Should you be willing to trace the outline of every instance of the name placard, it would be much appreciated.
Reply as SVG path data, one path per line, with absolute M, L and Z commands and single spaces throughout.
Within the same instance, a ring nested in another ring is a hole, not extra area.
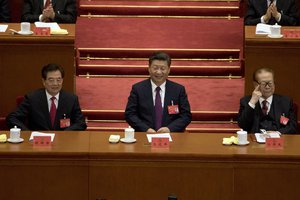
M 48 27 L 35 27 L 33 31 L 34 33 L 34 35 L 39 36 L 50 36 L 50 28 Z
M 33 139 L 33 145 L 36 146 L 51 146 L 51 136 L 34 136 Z
M 154 148 L 169 148 L 169 143 L 170 145 L 169 138 L 153 137 L 152 138 L 151 143 L 151 147 Z
M 284 147 L 284 142 L 283 138 L 266 138 L 266 142 L 265 145 L 266 149 L 283 149 Z

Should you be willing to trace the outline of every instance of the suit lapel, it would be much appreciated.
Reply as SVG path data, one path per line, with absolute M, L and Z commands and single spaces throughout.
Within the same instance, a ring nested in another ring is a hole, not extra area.
M 144 86 L 144 91 L 145 91 L 144 95 L 145 95 L 143 99 L 145 99 L 146 103 L 145 101 L 147 107 L 150 108 L 152 108 L 152 112 L 151 110 L 152 116 L 151 116 L 153 127 L 155 127 L 155 112 L 153 100 L 152 88 L 150 79 L 148 79 L 148 80 Z
M 170 94 L 171 88 L 170 83 L 167 79 L 166 82 L 165 94 L 164 103 L 163 114 L 162 123 L 162 127 L 168 119 L 168 105 L 170 104 L 171 100 L 171 92 Z
M 37 0 L 38 2 L 39 8 L 42 14 L 44 7 L 44 0 Z
M 41 109 L 42 113 L 45 113 L 43 114 L 46 118 L 46 122 L 45 122 L 49 128 L 50 129 L 52 129 L 51 121 L 50 116 L 48 104 L 48 100 L 46 94 L 46 93 L 44 90 L 41 96 L 41 102 L 40 104 L 42 108 Z
M 259 132 L 259 123 L 262 116 L 263 115 L 261 107 L 259 101 L 258 101 L 255 106 L 255 115 L 254 120 L 255 120 L 253 125 L 254 129 L 253 127 L 254 130 L 251 130 L 255 132 L 257 129 Z
M 272 104 L 274 111 L 275 116 L 274 117 L 276 122 L 276 126 L 279 127 L 280 127 L 280 118 L 282 114 L 281 112 L 277 107 L 277 105 L 281 104 L 280 103 L 280 99 L 276 97 L 278 96 L 274 95 L 273 96 L 273 100 Z
M 63 113 L 63 106 L 61 105 L 67 105 L 67 103 L 65 97 L 65 93 L 61 91 L 59 97 L 58 105 L 56 113 L 54 127 L 55 129 L 59 129 L 61 127 L 56 127 L 59 126 L 60 123 L 59 122 L 61 118 L 62 120 L 63 114 L 67 114 L 65 113 Z

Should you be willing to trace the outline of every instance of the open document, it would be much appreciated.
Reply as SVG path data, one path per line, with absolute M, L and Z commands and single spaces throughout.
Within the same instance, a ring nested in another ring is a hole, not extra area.
M 260 23 L 256 25 L 256 34 L 271 34 L 271 30 L 270 29 L 271 25 Z

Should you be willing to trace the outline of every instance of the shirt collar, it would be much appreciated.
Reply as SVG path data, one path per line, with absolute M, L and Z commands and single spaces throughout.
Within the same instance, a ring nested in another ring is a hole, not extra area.
M 262 105 L 262 103 L 265 99 L 266 100 L 270 106 L 271 104 L 273 99 L 273 95 L 272 95 L 266 99 L 262 98 L 261 96 L 259 99 L 260 105 Z
M 49 94 L 47 90 L 45 90 L 46 91 L 46 95 L 48 102 L 51 98 L 53 96 Z M 59 98 L 59 93 L 56 95 L 55 96 L 55 97 L 58 102 Z
M 150 78 L 152 89 L 153 92 L 156 91 L 157 86 L 158 87 Z M 166 81 L 164 83 L 159 86 L 161 90 L 161 91 L 165 91 Z

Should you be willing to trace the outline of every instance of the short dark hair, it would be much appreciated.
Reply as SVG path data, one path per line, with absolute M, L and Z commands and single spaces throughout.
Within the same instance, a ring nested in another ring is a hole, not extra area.
M 61 73 L 62 78 L 64 78 L 64 70 L 60 65 L 56 64 L 48 64 L 44 66 L 43 67 L 41 73 L 43 79 L 46 80 L 48 72 L 56 71 L 60 71 Z
M 273 69 L 266 67 L 262 67 L 257 69 L 256 69 L 253 74 L 253 78 L 252 76 L 254 82 L 257 82 L 257 75 L 263 72 L 267 72 L 272 73 L 274 81 L 275 79 L 274 75 L 275 76 Z
M 167 61 L 169 68 L 171 64 L 171 59 L 169 55 L 167 53 L 163 52 L 155 52 L 150 56 L 149 61 L 149 66 L 151 66 L 152 62 L 155 60 Z

